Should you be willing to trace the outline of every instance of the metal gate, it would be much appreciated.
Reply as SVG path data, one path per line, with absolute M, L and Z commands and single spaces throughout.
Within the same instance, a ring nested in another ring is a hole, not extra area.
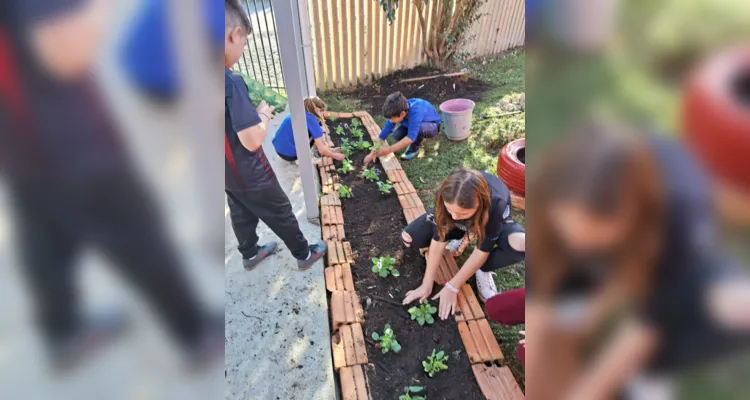
M 244 8 L 250 20 L 253 33 L 248 36 L 246 45 L 242 57 L 233 68 L 235 70 L 251 77 L 283 95 L 287 95 L 284 85 L 283 71 L 279 51 L 274 14 L 271 0 L 240 0 L 241 4 Z

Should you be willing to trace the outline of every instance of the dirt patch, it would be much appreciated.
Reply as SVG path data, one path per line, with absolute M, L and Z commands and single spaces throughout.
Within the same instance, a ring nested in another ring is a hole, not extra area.
M 439 104 L 447 100 L 457 98 L 467 98 L 476 102 L 481 100 L 484 92 L 494 86 L 490 83 L 470 78 L 466 75 L 462 77 L 444 77 L 401 84 L 399 80 L 447 73 L 440 70 L 423 66 L 419 66 L 412 69 L 398 71 L 384 77 L 371 84 L 357 88 L 353 95 L 364 103 L 371 105 L 368 111 L 373 116 L 381 115 L 383 103 L 388 95 L 399 90 L 407 98 L 421 98 L 433 104 Z
M 454 399 L 475 400 L 484 399 L 474 377 L 454 319 L 442 321 L 437 318 L 435 324 L 422 327 L 410 319 L 406 306 L 400 306 L 406 292 L 420 286 L 426 261 L 415 250 L 405 250 L 400 241 L 400 234 L 406 224 L 395 191 L 388 195 L 381 195 L 376 184 L 361 177 L 363 160 L 368 151 L 358 151 L 349 156 L 356 169 L 346 175 L 339 173 L 342 183 L 350 187 L 353 195 L 351 199 L 342 199 L 346 235 L 351 244 L 357 261 L 352 267 L 356 291 L 362 302 L 365 313 L 364 333 L 367 341 L 368 360 L 372 364 L 367 371 L 373 399 L 394 399 L 403 393 L 404 387 L 411 385 L 426 386 L 428 399 Z M 392 326 L 397 341 L 403 346 L 399 354 L 391 353 L 383 354 L 375 348 L 371 336 L 374 331 L 382 334 L 386 322 Z M 421 364 L 434 349 L 444 350 L 449 357 L 449 369 L 432 378 L 427 377 Z M 396 267 L 401 275 L 397 277 L 381 278 L 371 272 L 371 257 L 393 256 L 397 261 Z M 338 145 L 342 142 L 333 129 L 352 120 L 327 121 L 334 142 Z M 380 171 L 381 180 L 388 179 L 378 161 L 376 166 Z M 336 167 L 340 169 L 341 163 L 336 161 Z M 435 295 L 439 288 L 435 285 Z

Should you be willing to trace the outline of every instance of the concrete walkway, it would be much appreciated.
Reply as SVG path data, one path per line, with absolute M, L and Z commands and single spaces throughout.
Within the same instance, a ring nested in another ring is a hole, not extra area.
M 237 241 L 232 230 L 228 208 L 225 204 L 225 282 L 226 354 L 225 359 L 226 389 L 225 398 L 263 400 L 285 399 L 330 400 L 335 398 L 327 304 L 322 261 L 303 273 L 297 270 L 296 261 L 283 243 L 261 222 L 257 231 L 262 243 L 271 240 L 279 241 L 279 250 L 252 271 L 245 271 L 242 266 L 240 253 L 236 250 Z M 321 239 L 320 227 L 308 222 L 305 212 L 298 166 L 278 158 L 271 143 L 274 133 L 287 113 L 279 115 L 273 120 L 264 144 L 265 151 L 281 184 L 291 201 L 302 230 L 309 242 L 313 242 Z

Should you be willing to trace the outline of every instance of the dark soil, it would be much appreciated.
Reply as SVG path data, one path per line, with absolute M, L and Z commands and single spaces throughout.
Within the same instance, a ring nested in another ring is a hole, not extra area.
M 374 116 L 381 115 L 383 103 L 388 95 L 399 90 L 407 98 L 420 98 L 434 104 L 439 104 L 450 99 L 465 98 L 475 101 L 481 100 L 482 94 L 490 88 L 492 84 L 467 77 L 468 75 L 461 77 L 444 77 L 413 82 L 401 83 L 399 80 L 447 73 L 459 71 L 444 71 L 423 66 L 419 66 L 409 70 L 398 71 L 384 77 L 372 84 L 358 87 L 354 95 L 365 104 L 371 104 L 371 109 L 367 111 Z
M 356 291 L 362 302 L 365 313 L 364 332 L 367 343 L 368 357 L 371 364 L 368 368 L 368 377 L 373 399 L 395 399 L 404 392 L 404 386 L 426 386 L 428 399 L 472 400 L 484 399 L 474 377 L 458 331 L 456 321 L 452 318 L 442 321 L 435 315 L 436 323 L 422 327 L 410 319 L 406 306 L 400 305 L 407 291 L 417 288 L 422 282 L 425 262 L 416 250 L 404 249 L 399 237 L 406 223 L 395 191 L 388 195 L 381 195 L 376 184 L 361 177 L 363 161 L 368 151 L 358 151 L 349 157 L 356 169 L 346 175 L 339 173 L 342 183 L 351 187 L 353 198 L 342 200 L 346 236 L 351 243 L 356 261 L 352 268 Z M 390 324 L 402 349 L 398 354 L 390 352 L 386 354 L 375 348 L 371 337 L 373 330 L 382 335 L 385 323 Z M 431 353 L 433 349 L 444 350 L 449 357 L 448 369 L 431 378 L 426 375 L 421 364 Z M 396 258 L 400 277 L 381 278 L 371 271 L 371 258 L 387 255 Z M 335 127 L 352 121 L 340 119 L 328 123 L 334 143 L 340 144 L 340 137 L 334 133 Z M 376 166 L 380 171 L 381 180 L 388 179 L 378 161 Z M 439 290 L 436 284 L 434 295 Z

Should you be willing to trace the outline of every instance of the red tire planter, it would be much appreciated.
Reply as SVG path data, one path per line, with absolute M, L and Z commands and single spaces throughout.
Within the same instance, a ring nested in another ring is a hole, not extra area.
M 708 169 L 719 179 L 741 189 L 750 191 L 750 47 L 745 46 L 728 51 L 712 58 L 695 70 L 688 81 L 683 101 L 683 131 L 688 143 Z
M 522 196 L 525 196 L 525 138 L 512 141 L 502 148 L 498 157 L 497 175 L 508 187 L 512 191 Z

